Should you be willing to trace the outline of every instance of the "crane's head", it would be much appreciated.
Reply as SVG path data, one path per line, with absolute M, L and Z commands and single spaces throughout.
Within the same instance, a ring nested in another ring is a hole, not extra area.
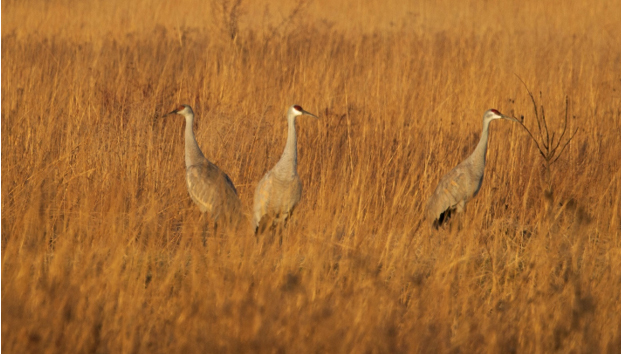
M 486 111 L 483 118 L 484 121 L 490 121 L 496 119 L 505 119 L 514 121 L 518 121 L 514 118 L 504 115 L 497 110 L 495 109 L 489 109 L 491 110 Z
M 179 114 L 185 116 L 192 114 L 193 115 L 194 113 L 192 109 L 189 105 L 183 104 L 179 106 L 174 110 L 167 114 L 165 115 Z
M 318 119 L 319 118 L 315 115 L 311 113 L 306 111 L 299 105 L 294 105 L 290 107 L 288 112 L 288 116 L 293 117 L 299 116 L 302 115 L 308 115 L 314 117 Z

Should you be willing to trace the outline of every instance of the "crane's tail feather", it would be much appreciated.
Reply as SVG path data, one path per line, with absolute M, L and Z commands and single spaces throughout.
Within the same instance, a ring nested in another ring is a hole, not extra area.
M 448 222 L 454 213 L 455 212 L 455 208 L 449 208 L 442 212 L 438 218 L 434 220 L 433 225 L 434 228 L 437 229 Z

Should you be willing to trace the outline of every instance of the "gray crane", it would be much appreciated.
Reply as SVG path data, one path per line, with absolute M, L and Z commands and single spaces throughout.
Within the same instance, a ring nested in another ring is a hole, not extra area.
M 225 173 L 214 164 L 205 158 L 196 141 L 193 129 L 194 115 L 192 108 L 188 105 L 182 105 L 166 115 L 178 114 L 184 117 L 186 121 L 185 134 L 185 150 L 186 180 L 189 194 L 202 213 L 207 212 L 211 217 L 215 223 L 224 218 L 227 223 L 233 222 L 238 223 L 241 216 L 241 206 L 235 186 L 227 174 Z
M 467 202 L 477 194 L 481 187 L 484 175 L 485 162 L 489 132 L 489 125 L 492 120 L 499 119 L 506 119 L 518 122 L 516 119 L 506 116 L 494 109 L 487 110 L 483 117 L 483 128 L 479 143 L 472 154 L 449 172 L 443 176 L 435 190 L 428 201 L 427 208 L 427 215 L 436 229 L 448 220 L 454 212 L 460 213 L 464 211 Z
M 276 222 L 286 222 L 295 207 L 301 198 L 302 186 L 297 170 L 297 142 L 295 120 L 297 116 L 304 115 L 308 115 L 317 118 L 319 117 L 304 110 L 298 105 L 294 105 L 289 108 L 287 115 L 288 125 L 288 134 L 286 144 L 280 159 L 274 167 L 269 171 L 265 175 L 258 184 L 255 190 L 253 208 L 253 227 L 256 234 L 261 224 L 261 232 L 266 227 L 271 219 L 272 225 Z

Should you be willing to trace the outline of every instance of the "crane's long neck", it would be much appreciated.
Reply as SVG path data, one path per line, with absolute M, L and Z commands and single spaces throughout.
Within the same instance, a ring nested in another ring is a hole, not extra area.
M 471 159 L 472 163 L 475 167 L 474 171 L 481 171 L 482 176 L 485 164 L 486 155 L 489 133 L 489 125 L 492 120 L 484 120 L 483 125 L 483 129 L 481 135 L 480 140 L 474 151 L 469 158 Z
M 297 141 L 295 121 L 295 116 L 289 115 L 288 118 L 288 132 L 286 144 L 283 152 L 279 161 L 276 166 L 276 171 L 283 175 L 292 176 L 297 173 Z
M 196 164 L 200 162 L 205 158 L 196 141 L 193 129 L 193 124 L 194 118 L 193 114 L 189 114 L 185 116 L 186 120 L 185 133 L 185 158 L 186 168 Z

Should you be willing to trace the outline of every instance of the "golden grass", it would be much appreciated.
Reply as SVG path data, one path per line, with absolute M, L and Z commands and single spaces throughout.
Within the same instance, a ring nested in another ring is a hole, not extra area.
M 527 2 L 445 1 L 414 4 L 398 1 L 288 3 L 274 0 L 265 5 L 241 3 L 241 17 L 225 22 L 221 5 L 233 2 L 73 1 L 2 1 L 2 351 L 9 353 L 42 352 L 500 352 L 619 352 L 621 347 L 621 230 L 619 206 L 621 202 L 621 49 L 619 1 Z M 232 177 L 248 215 L 254 186 L 282 153 L 286 131 L 284 112 L 295 102 L 322 118 L 298 120 L 299 173 L 305 187 L 302 200 L 281 241 L 269 236 L 256 239 L 249 233 L 209 235 L 203 247 L 200 214 L 185 190 L 181 118 L 154 118 L 182 103 L 191 104 L 197 114 L 196 135 L 205 154 Z M 503 121 L 493 123 L 483 188 L 461 217 L 462 229 L 430 231 L 422 208 L 440 177 L 471 152 L 479 137 L 482 113 L 489 108 L 525 117 L 530 128 L 534 122 L 530 101 L 516 73 L 538 94 L 554 127 L 561 127 L 566 94 L 570 99 L 570 128 L 579 132 L 552 170 L 553 202 L 543 197 L 542 158 L 520 126 Z

